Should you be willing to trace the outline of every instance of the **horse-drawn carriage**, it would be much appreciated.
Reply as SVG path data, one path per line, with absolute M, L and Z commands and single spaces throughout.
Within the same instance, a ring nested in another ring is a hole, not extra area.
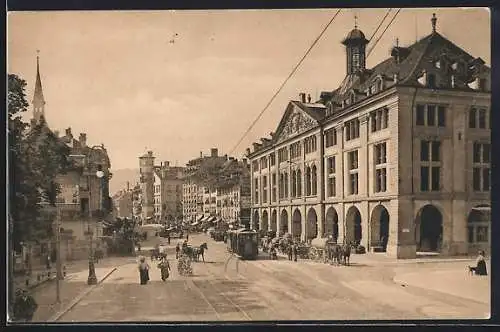
M 309 250 L 309 259 L 325 263 L 332 260 L 333 256 L 332 254 L 335 250 L 337 243 L 333 238 L 321 238 L 317 239 L 312 239 L 311 246 Z
M 241 229 L 239 230 L 231 230 L 227 232 L 227 247 L 228 251 L 239 256 L 241 258 L 245 260 L 253 260 L 257 258 L 258 254 L 258 232 L 254 230 Z

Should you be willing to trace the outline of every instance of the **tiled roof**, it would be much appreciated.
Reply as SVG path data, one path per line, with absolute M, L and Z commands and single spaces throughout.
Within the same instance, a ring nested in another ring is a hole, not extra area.
M 430 53 L 439 47 L 448 49 L 451 54 L 459 54 L 464 61 L 469 62 L 475 58 L 437 32 L 434 32 L 425 37 L 408 47 L 399 47 L 395 50 L 403 54 L 401 61 L 399 63 L 392 56 L 378 64 L 374 67 L 355 74 L 347 75 L 339 88 L 331 92 L 322 92 L 320 102 L 326 103 L 329 101 L 340 103 L 347 98 L 347 94 L 353 91 L 363 94 L 374 81 L 380 77 L 389 82 L 386 86 L 394 85 L 393 78 L 396 73 L 398 77 L 398 84 L 416 84 L 416 80 L 419 73 L 417 70 L 425 57 Z

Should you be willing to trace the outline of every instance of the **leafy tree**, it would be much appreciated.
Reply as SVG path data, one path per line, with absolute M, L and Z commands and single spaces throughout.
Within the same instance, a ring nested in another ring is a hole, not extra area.
M 22 121 L 21 115 L 28 110 L 25 92 L 26 82 L 16 75 L 9 74 L 8 78 L 9 154 L 9 209 L 12 220 L 13 244 L 15 248 L 19 248 L 20 242 L 38 240 L 52 236 L 52 220 L 42 215 L 42 202 L 55 207 L 57 196 L 60 192 L 60 186 L 56 180 L 57 176 L 66 172 L 72 165 L 69 159 L 70 148 L 63 143 L 58 138 L 48 127 L 43 117 L 38 124 L 31 127 L 26 123 Z

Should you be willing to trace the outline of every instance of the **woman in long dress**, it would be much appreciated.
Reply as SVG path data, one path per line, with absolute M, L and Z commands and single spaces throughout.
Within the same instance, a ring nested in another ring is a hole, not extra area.
M 147 284 L 147 283 L 149 280 L 149 266 L 145 260 L 145 257 L 141 257 L 139 267 L 138 267 L 140 275 L 140 284 L 143 285 Z
M 159 268 L 161 273 L 161 277 L 162 281 L 166 281 L 167 278 L 168 280 L 170 269 L 171 271 L 170 266 L 166 256 L 166 253 L 165 256 L 162 257 L 160 262 L 157 267 Z

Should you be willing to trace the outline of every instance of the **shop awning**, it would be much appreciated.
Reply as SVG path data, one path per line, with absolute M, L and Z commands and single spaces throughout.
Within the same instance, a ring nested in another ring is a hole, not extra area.
M 214 222 L 217 218 L 214 216 L 212 216 L 206 221 L 210 222 Z
M 199 222 L 195 222 L 191 224 L 191 226 L 195 226 L 199 224 Z
M 204 217 L 204 215 L 199 215 L 196 220 L 199 221 L 201 221 Z
M 141 226 L 141 229 L 146 230 L 159 230 L 164 228 L 164 226 L 160 224 L 146 224 Z
M 472 210 L 484 212 L 491 212 L 491 207 L 476 207 L 472 208 Z

